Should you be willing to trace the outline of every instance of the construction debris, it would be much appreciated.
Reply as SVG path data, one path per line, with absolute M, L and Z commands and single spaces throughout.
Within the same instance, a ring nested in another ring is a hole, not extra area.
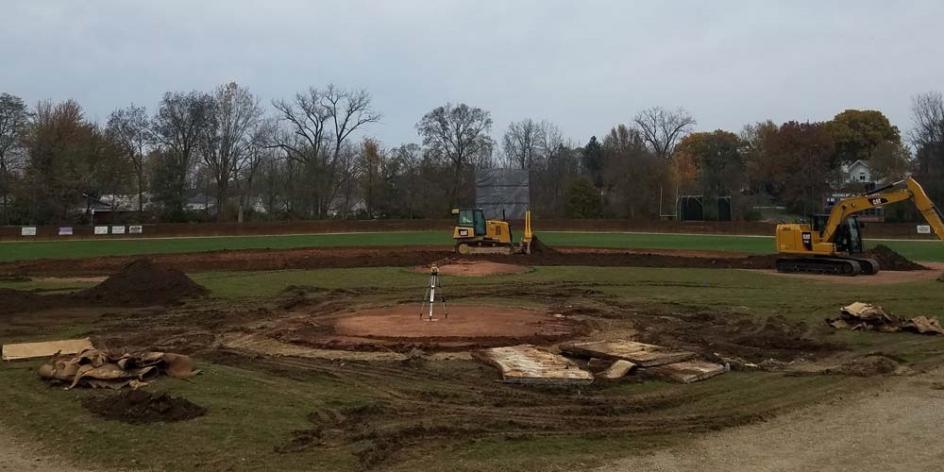
M 647 369 L 646 372 L 665 379 L 680 383 L 690 383 L 707 379 L 721 374 L 727 371 L 724 365 L 701 360 L 691 360 L 681 362 L 673 363 Z
M 604 371 L 599 374 L 598 377 L 605 380 L 617 380 L 622 378 L 629 374 L 632 370 L 636 368 L 635 364 L 629 361 L 620 359 L 614 362 Z
M 839 318 L 826 319 L 827 324 L 837 329 L 866 330 L 885 332 L 892 332 L 907 331 L 920 334 L 939 335 L 944 335 L 944 329 L 938 319 L 926 316 L 919 316 L 908 319 L 897 317 L 885 311 L 882 307 L 865 303 L 855 302 L 841 309 Z
M 76 354 L 85 350 L 94 348 L 89 338 L 65 340 L 25 343 L 7 344 L 2 346 L 2 354 L 1 359 L 6 361 L 44 357 L 50 357 L 59 354 Z
M 187 356 L 178 354 L 158 352 L 124 353 L 111 353 L 92 348 L 75 355 L 57 355 L 47 363 L 39 367 L 38 374 L 44 379 L 68 383 L 67 390 L 78 386 L 94 388 L 120 389 L 129 386 L 135 389 L 145 385 L 147 381 L 163 374 L 176 378 L 188 378 L 200 373 L 193 366 L 192 360 Z
M 492 348 L 478 351 L 473 354 L 476 359 L 494 366 L 500 370 L 504 382 L 509 383 L 564 385 L 589 384 L 594 380 L 591 373 L 578 367 L 574 362 L 562 356 L 539 349 L 532 345 L 526 344 L 514 346 Z
M 625 340 L 610 341 L 575 342 L 562 344 L 560 348 L 562 352 L 579 357 L 593 357 L 629 361 L 640 367 L 651 367 L 683 361 L 694 358 L 695 353 L 684 351 L 672 351 L 660 346 Z

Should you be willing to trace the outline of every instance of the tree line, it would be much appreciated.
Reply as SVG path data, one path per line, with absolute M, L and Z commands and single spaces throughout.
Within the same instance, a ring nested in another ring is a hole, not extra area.
M 554 123 L 529 118 L 511 123 L 498 140 L 493 139 L 491 113 L 475 106 L 447 103 L 424 114 L 416 123 L 417 142 L 388 146 L 369 136 L 371 127 L 382 119 L 367 91 L 329 86 L 304 90 L 291 97 L 264 104 L 261 98 L 237 83 L 226 83 L 210 91 L 166 92 L 153 113 L 135 104 L 114 110 L 102 124 L 89 121 L 77 101 L 43 101 L 31 107 L 12 94 L 0 94 L 0 224 L 88 223 L 93 206 L 112 205 L 125 221 L 155 221 L 354 218 L 434 218 L 447 216 L 451 208 L 473 203 L 474 169 L 500 166 L 530 171 L 533 210 L 544 217 L 652 219 L 674 215 L 679 196 L 731 197 L 736 218 L 758 218 L 756 207 L 777 206 L 799 216 L 821 211 L 826 196 L 839 192 L 859 192 L 864 185 L 843 174 L 849 163 L 866 161 L 875 179 L 886 181 L 914 173 L 937 202 L 944 200 L 944 100 L 939 92 L 926 93 L 912 98 L 913 129 L 905 136 L 878 110 L 845 110 L 826 122 L 756 122 L 736 131 L 695 132 L 696 119 L 683 109 L 650 108 L 582 145 L 569 141 Z M 203 206 L 191 204 L 202 196 Z

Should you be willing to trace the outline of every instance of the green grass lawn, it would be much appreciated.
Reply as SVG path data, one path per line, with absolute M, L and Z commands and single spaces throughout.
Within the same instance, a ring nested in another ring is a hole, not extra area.
M 449 233 L 438 231 L 295 235 L 277 236 L 247 236 L 165 239 L 5 242 L 0 244 L 0 262 L 21 260 L 83 258 L 116 255 L 158 254 L 251 249 L 277 249 L 358 246 L 367 246 L 452 245 Z M 567 232 L 540 232 L 539 236 L 550 246 L 580 246 L 610 248 L 639 248 L 731 251 L 762 254 L 774 252 L 773 237 L 629 233 Z M 944 262 L 944 243 L 937 241 L 881 241 L 914 261 Z

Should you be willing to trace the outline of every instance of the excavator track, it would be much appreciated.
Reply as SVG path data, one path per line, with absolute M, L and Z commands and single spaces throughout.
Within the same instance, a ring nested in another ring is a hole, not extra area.
M 776 265 L 777 272 L 792 273 L 811 273 L 846 276 L 872 275 L 878 271 L 878 262 L 869 259 L 830 257 L 812 257 L 806 258 L 798 257 L 796 258 L 782 258 L 777 260 Z

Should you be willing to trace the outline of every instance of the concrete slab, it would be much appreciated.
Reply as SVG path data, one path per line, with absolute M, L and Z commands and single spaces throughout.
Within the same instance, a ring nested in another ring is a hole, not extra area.
M 65 354 L 76 354 L 85 350 L 93 348 L 92 344 L 89 338 L 81 339 L 26 343 L 6 344 L 2 346 L 2 360 L 11 360 L 26 359 L 44 357 L 50 357 L 58 353 Z
M 640 367 L 651 367 L 678 362 L 694 358 L 695 353 L 684 351 L 672 351 L 660 346 L 625 340 L 609 341 L 574 342 L 562 344 L 560 348 L 562 352 L 578 356 L 628 360 Z
M 538 384 L 563 385 L 586 384 L 592 383 L 593 377 L 591 373 L 578 367 L 574 362 L 562 356 L 539 349 L 532 345 L 513 346 L 492 348 L 475 352 L 473 356 L 477 359 L 498 368 L 502 375 L 503 381 L 507 383 Z
M 647 369 L 648 373 L 679 383 L 690 383 L 707 379 L 721 374 L 726 371 L 723 365 L 701 360 L 692 360 L 664 365 Z

